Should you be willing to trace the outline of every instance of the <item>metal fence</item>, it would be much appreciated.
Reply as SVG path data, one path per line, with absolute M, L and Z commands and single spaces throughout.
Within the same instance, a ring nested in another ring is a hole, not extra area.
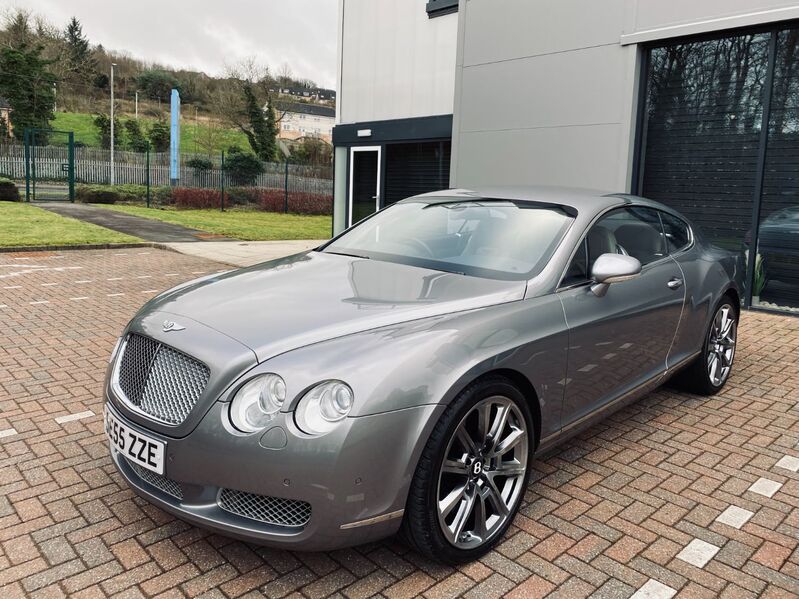
M 246 186 L 274 189 L 288 189 L 293 192 L 333 196 L 333 171 L 331 166 L 310 166 L 279 162 L 262 162 L 264 171 Z M 169 152 L 145 153 L 125 151 L 114 151 L 114 179 L 116 184 L 149 184 L 154 187 L 170 185 Z M 182 154 L 177 185 L 181 187 L 212 188 L 228 187 L 233 184 L 228 173 L 221 169 L 222 156 L 211 156 L 200 154 Z M 111 150 L 81 147 L 76 147 L 74 161 L 76 182 L 88 184 L 109 184 L 111 180 Z M 43 181 L 64 181 L 67 175 L 62 167 L 68 160 L 68 148 L 56 146 L 36 146 L 35 151 L 36 179 Z M 0 176 L 20 180 L 25 178 L 25 166 L 24 147 L 20 144 L 0 144 Z M 194 157 L 212 161 L 212 168 L 207 170 L 192 168 L 186 164 Z

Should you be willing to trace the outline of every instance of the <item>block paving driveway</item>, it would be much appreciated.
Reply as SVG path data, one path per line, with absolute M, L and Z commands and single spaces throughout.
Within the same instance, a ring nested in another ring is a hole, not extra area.
M 0 594 L 1 598 L 74 596 L 275 597 L 495 597 L 796 597 L 799 593 L 799 409 L 799 319 L 760 313 L 744 313 L 734 376 L 722 395 L 707 399 L 662 389 L 620 412 L 534 464 L 533 479 L 514 525 L 497 549 L 481 561 L 456 569 L 426 562 L 394 540 L 323 554 L 290 553 L 245 544 L 189 526 L 134 496 L 113 469 L 102 431 L 101 385 L 110 352 L 121 329 L 141 304 L 160 290 L 227 266 L 166 251 L 130 249 L 26 254 L 0 253 Z

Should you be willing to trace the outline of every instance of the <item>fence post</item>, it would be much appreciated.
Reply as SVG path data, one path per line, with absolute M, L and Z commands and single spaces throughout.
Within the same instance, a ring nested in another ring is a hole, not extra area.
M 68 163 L 69 167 L 68 182 L 68 189 L 70 202 L 74 203 L 75 199 L 75 167 L 74 144 L 74 132 L 68 132 Z
M 289 165 L 288 158 L 286 158 L 285 163 L 285 167 L 284 190 L 284 213 L 288 213 L 288 193 L 289 171 Z
M 224 211 L 225 186 L 225 154 L 223 150 L 221 153 L 221 167 L 220 171 L 221 191 L 221 211 L 225 212 Z
M 26 202 L 30 202 L 30 158 L 30 131 L 26 128 L 23 133 L 24 145 L 24 150 L 25 184 L 26 190 L 25 194 Z
M 150 149 L 148 144 L 146 152 L 146 196 L 147 208 L 151 208 L 151 200 L 150 177 Z

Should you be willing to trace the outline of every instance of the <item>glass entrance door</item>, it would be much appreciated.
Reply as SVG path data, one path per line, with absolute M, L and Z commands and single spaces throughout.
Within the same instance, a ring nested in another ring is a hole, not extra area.
M 350 153 L 350 188 L 348 225 L 352 225 L 377 211 L 380 205 L 380 162 L 381 150 L 380 146 L 368 146 L 366 147 L 352 147 Z

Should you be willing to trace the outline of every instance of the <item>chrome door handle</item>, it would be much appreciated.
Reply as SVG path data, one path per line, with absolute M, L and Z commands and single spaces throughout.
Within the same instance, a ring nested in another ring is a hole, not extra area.
M 683 280 L 679 278 L 675 277 L 674 277 L 668 281 L 667 286 L 671 289 L 675 290 L 681 287 L 683 283 Z

